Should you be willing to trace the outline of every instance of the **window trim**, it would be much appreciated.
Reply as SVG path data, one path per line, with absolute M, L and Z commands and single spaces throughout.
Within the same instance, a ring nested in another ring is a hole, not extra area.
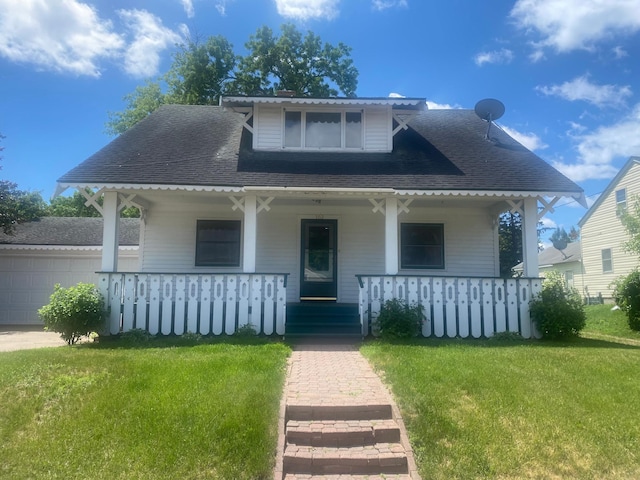
M 613 253 L 612 248 L 604 248 L 606 249 L 601 249 L 601 255 L 602 273 L 613 273 Z M 609 265 L 609 269 L 605 269 L 605 260 Z M 605 252 L 608 252 L 608 258 L 605 258 Z
M 444 223 L 434 223 L 412 222 L 404 222 L 400 224 L 400 239 L 399 243 L 400 253 L 400 268 L 403 270 L 444 270 L 446 266 L 445 236 L 444 227 Z M 413 226 L 433 227 L 437 228 L 441 241 L 439 245 L 440 251 L 441 263 L 438 265 L 423 265 L 407 266 L 404 260 L 404 253 L 405 247 L 410 246 L 405 244 L 405 229 Z
M 625 211 L 627 207 L 627 195 L 626 188 L 623 187 L 614 191 L 616 206 L 616 216 L 620 216 L 622 211 Z M 619 199 L 619 196 L 624 196 L 624 199 L 622 200 Z
M 308 109 L 302 108 L 283 108 L 282 115 L 282 134 L 281 149 L 291 151 L 320 151 L 324 152 L 331 151 L 348 151 L 352 152 L 363 151 L 365 148 L 365 115 L 363 109 L 346 108 L 338 109 L 326 109 L 312 108 Z M 306 147 L 306 119 L 307 113 L 340 113 L 340 127 L 341 131 L 340 138 L 341 147 Z M 286 113 L 300 112 L 300 146 L 286 146 Z M 360 146 L 354 147 L 349 147 L 346 145 L 347 141 L 347 113 L 359 113 L 361 119 Z
M 195 267 L 222 268 L 238 268 L 242 266 L 243 232 L 242 221 L 238 219 L 219 219 L 198 219 L 196 222 L 196 230 L 194 262 Z M 237 227 L 237 242 L 219 242 L 209 241 L 203 243 L 237 243 L 237 250 L 234 254 L 234 261 L 236 257 L 238 262 L 230 263 L 217 263 L 203 262 L 200 258 L 202 254 L 199 247 L 201 243 L 199 236 L 201 226 L 215 223 L 221 224 L 223 223 L 228 225 L 233 224 Z

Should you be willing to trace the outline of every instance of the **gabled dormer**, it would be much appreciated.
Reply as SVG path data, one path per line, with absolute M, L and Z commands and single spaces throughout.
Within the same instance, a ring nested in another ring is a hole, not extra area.
M 410 118 L 427 108 L 425 98 L 317 98 L 277 96 L 275 97 L 224 97 L 221 102 L 224 107 L 245 114 L 244 127 L 252 133 L 252 148 L 257 151 L 282 151 L 391 152 L 393 148 L 393 136 L 402 129 L 406 129 Z

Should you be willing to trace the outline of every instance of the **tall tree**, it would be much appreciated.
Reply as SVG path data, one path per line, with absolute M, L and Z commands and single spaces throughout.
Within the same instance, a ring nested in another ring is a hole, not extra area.
M 46 205 L 40 194 L 36 192 L 30 192 L 19 190 L 16 183 L 5 180 L 0 180 L 0 227 L 5 234 L 12 234 L 16 224 L 33 220 L 38 218 L 43 215 L 45 206 Z M 5 137 L 0 133 L 0 140 Z M 1 153 L 5 147 L 0 147 Z
M 214 36 L 207 39 L 205 43 L 191 42 L 182 46 L 179 52 L 175 54 L 173 63 L 169 71 L 164 77 L 168 85 L 167 99 L 169 103 L 206 105 L 211 104 L 217 104 L 220 97 L 225 91 L 226 85 L 233 77 L 233 71 L 236 65 L 236 56 L 233 52 L 233 46 L 222 36 Z
M 281 34 L 278 38 L 267 26 L 259 28 L 245 45 L 248 51 L 247 56 L 239 57 L 234 54 L 232 45 L 222 36 L 209 37 L 205 42 L 191 41 L 180 47 L 168 72 L 157 79 L 149 81 L 124 97 L 126 108 L 120 112 L 109 112 L 105 131 L 115 135 L 123 133 L 164 103 L 189 104 L 216 104 L 222 95 L 273 95 L 279 90 L 291 90 L 300 96 L 332 97 L 341 94 L 350 97 L 355 95 L 358 73 L 350 56 L 351 48 L 340 43 L 336 46 L 322 42 L 318 36 L 309 31 L 304 37 L 291 23 L 281 26 Z
M 269 27 L 262 26 L 245 45 L 249 53 L 240 59 L 235 81 L 230 88 L 235 93 L 251 95 L 272 95 L 279 90 L 292 90 L 299 96 L 330 97 L 337 96 L 340 90 L 347 97 L 355 96 L 358 73 L 350 56 L 351 48 L 339 42 L 336 47 L 328 43 L 323 44 L 319 36 L 310 31 L 303 37 L 293 24 L 281 25 L 281 35 L 278 39 Z
M 522 247 L 522 220 L 520 214 L 508 211 L 500 215 L 499 222 L 499 247 L 500 275 L 504 278 L 512 276 L 514 267 L 523 260 Z
M 634 196 L 632 201 L 631 208 L 619 208 L 618 213 L 619 217 L 625 229 L 629 236 L 629 240 L 623 243 L 623 246 L 626 251 L 640 256 L 640 196 Z
M 162 104 L 167 103 L 165 94 L 163 93 L 159 82 L 148 80 L 145 85 L 136 87 L 135 91 L 124 96 L 127 107 L 122 112 L 108 112 L 108 120 L 106 124 L 106 133 L 113 135 L 119 135 L 127 130 L 154 111 Z

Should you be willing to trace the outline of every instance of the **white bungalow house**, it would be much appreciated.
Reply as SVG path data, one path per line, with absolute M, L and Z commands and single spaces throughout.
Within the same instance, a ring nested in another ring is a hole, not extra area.
M 225 97 L 219 106 L 164 106 L 59 179 L 59 189 L 92 187 L 96 195 L 104 195 L 104 244 L 100 285 L 111 307 L 110 330 L 113 334 L 136 327 L 163 334 L 232 334 L 246 323 L 267 336 L 305 332 L 367 335 L 383 301 L 396 297 L 423 305 L 426 313 L 423 336 L 480 337 L 503 331 L 520 331 L 525 338 L 534 335 L 528 308 L 529 298 L 539 289 L 536 226 L 539 218 L 564 196 L 584 202 L 583 190 L 498 128 L 492 128 L 471 110 L 427 110 L 425 98 L 351 98 Z M 509 209 L 524 214 L 524 278 L 503 280 L 499 278 L 498 215 Z M 118 211 L 129 204 L 143 209 L 138 271 L 122 272 L 116 263 Z

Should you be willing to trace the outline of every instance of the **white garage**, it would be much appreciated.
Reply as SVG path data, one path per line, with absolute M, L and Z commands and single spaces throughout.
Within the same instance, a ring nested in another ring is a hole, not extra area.
M 101 268 L 102 218 L 93 218 L 44 217 L 38 221 L 18 225 L 13 235 L 0 234 L 0 325 L 42 325 L 36 310 L 47 303 L 56 283 L 66 287 L 82 282 L 97 283 L 97 272 Z M 139 219 L 121 219 L 120 231 L 119 266 L 124 271 L 137 271 L 138 266 Z

